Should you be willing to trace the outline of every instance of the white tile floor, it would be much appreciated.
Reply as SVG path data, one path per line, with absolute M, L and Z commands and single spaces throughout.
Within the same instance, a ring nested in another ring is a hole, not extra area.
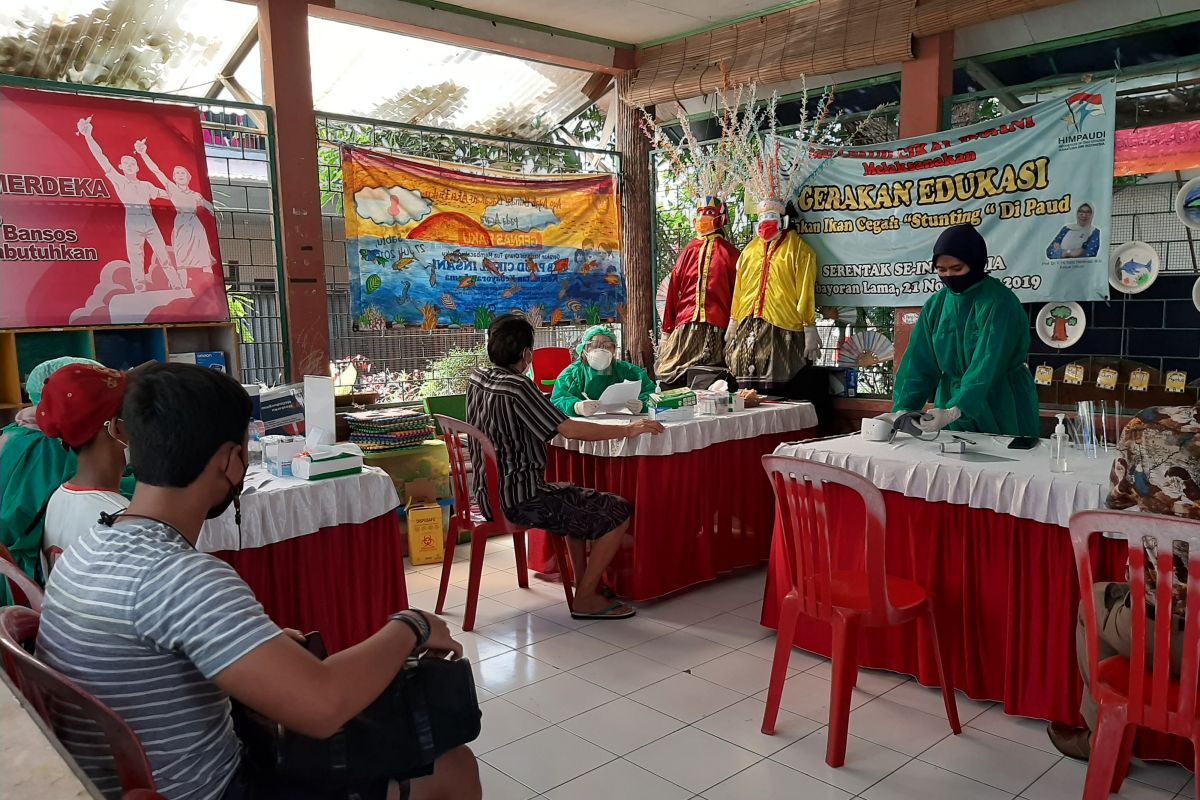
M 445 618 L 464 644 L 474 667 L 484 713 L 482 736 L 472 746 L 479 758 L 485 798 L 492 800 L 596 800 L 614 798 L 637 800 L 797 800 L 1068 800 L 1082 797 L 1085 765 L 1060 757 L 1047 740 L 1042 722 L 1006 716 L 998 705 L 958 697 L 964 735 L 951 737 L 938 693 L 892 673 L 863 672 L 855 692 L 845 767 L 835 770 L 825 766 L 830 671 L 826 660 L 794 649 L 775 737 L 762 736 L 760 727 L 774 644 L 773 632 L 758 625 L 765 571 L 745 571 L 658 603 L 642 604 L 635 620 L 585 623 L 570 619 L 560 586 L 530 578 L 530 590 L 517 589 L 511 539 L 490 540 L 475 632 L 460 634 L 466 581 L 465 566 L 456 566 Z M 1185 800 L 1195 796 L 1190 773 L 1175 765 L 1137 764 L 1119 797 L 1141 800 Z M 440 564 L 408 570 L 410 596 L 417 607 L 433 609 Z M 462 546 L 455 557 L 467 559 Z

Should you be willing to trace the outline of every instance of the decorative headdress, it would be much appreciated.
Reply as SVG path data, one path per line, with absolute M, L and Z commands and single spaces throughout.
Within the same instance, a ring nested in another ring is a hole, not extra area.
M 800 120 L 786 135 L 779 134 L 776 110 L 779 95 L 775 94 L 760 108 L 756 107 L 754 86 L 750 86 L 750 97 L 744 109 L 726 107 L 721 120 L 736 123 L 735 170 L 741 177 L 748 205 L 774 201 L 773 205 L 782 206 L 797 196 L 802 188 L 816 177 L 829 162 L 827 146 L 821 158 L 816 157 L 816 147 L 839 118 L 830 116 L 834 94 L 833 86 L 825 88 L 818 101 L 814 113 L 810 114 L 806 79 L 801 75 Z M 872 116 L 868 115 L 851 133 L 850 139 L 854 138 Z M 740 91 L 736 100 L 742 100 Z
M 711 207 L 710 200 L 716 198 L 724 214 L 724 201 L 743 183 L 737 173 L 732 144 L 722 120 L 722 136 L 717 141 L 701 143 L 697 142 L 686 114 L 681 107 L 676 117 L 681 133 L 679 141 L 675 141 L 660 127 L 649 113 L 642 109 L 642 128 L 654 147 L 662 152 L 675 174 L 682 182 L 684 196 L 700 208 Z

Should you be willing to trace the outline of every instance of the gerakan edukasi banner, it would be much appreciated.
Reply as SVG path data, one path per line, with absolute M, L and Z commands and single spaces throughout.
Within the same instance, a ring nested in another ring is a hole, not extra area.
M 1023 302 L 1090 300 L 1107 298 L 1114 147 L 1115 83 L 1108 80 L 982 124 L 860 149 L 815 148 L 819 166 L 795 198 L 802 236 L 815 249 L 820 269 L 817 287 L 818 303 L 835 306 L 917 306 L 942 287 L 930 264 L 933 244 L 943 228 L 962 223 L 976 225 L 988 242 L 989 272 L 1013 289 Z M 801 146 L 779 138 L 782 148 Z
M 342 155 L 347 252 L 355 327 L 376 330 L 406 326 L 486 329 L 497 315 L 520 311 L 535 325 L 613 321 L 624 315 L 625 289 L 621 258 L 617 185 L 614 175 L 524 175 L 452 165 L 346 147 Z
M 192 107 L 0 87 L 0 328 L 214 321 L 229 319 L 198 111 Z

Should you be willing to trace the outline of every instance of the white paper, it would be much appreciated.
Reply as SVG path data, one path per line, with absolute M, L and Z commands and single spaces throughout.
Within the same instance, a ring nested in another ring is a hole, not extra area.
M 601 409 L 605 411 L 612 411 L 624 409 L 631 400 L 638 400 L 641 390 L 641 382 L 634 380 L 629 380 L 621 383 L 613 384 L 606 388 L 598 399 Z
M 311 446 L 334 443 L 335 416 L 334 381 L 329 376 L 304 376 L 304 398 L 306 445 Z

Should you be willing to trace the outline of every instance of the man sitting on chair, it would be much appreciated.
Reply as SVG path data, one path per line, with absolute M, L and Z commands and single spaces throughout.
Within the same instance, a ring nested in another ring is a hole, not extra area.
M 1200 520 L 1200 405 L 1146 408 L 1126 426 L 1118 446 L 1118 454 L 1112 469 L 1108 507 Z M 1101 582 L 1092 585 L 1097 617 L 1101 661 L 1116 655 L 1131 655 L 1132 611 L 1129 583 Z M 1076 634 L 1077 655 L 1085 688 L 1080 710 L 1088 727 L 1075 729 L 1055 722 L 1047 729 L 1053 745 L 1066 756 L 1084 760 L 1090 756 L 1092 733 L 1096 730 L 1097 704 L 1090 695 L 1086 635 L 1081 612 Z M 1177 626 L 1183 626 L 1188 553 L 1186 545 L 1177 545 L 1173 557 L 1176 580 L 1171 612 Z M 1156 548 L 1153 542 L 1144 540 L 1146 555 L 1144 566 L 1147 604 L 1154 605 L 1157 578 Z M 1176 676 L 1181 666 L 1183 636 L 1172 636 L 1171 670 Z M 1154 625 L 1146 626 L 1147 660 L 1153 656 Z
M 643 419 L 620 425 L 606 425 L 569 418 L 543 395 L 525 374 L 532 362 L 534 329 L 523 316 L 509 314 L 497 318 L 489 329 L 487 352 L 493 366 L 476 370 L 471 376 L 467 391 L 467 421 L 485 434 L 497 450 L 502 511 L 511 522 L 566 537 L 577 580 L 573 616 L 578 619 L 620 619 L 634 616 L 634 609 L 603 595 L 600 579 L 617 552 L 632 515 L 631 504 L 615 495 L 566 484 L 550 484 L 545 481 L 547 443 L 557 435 L 576 440 L 593 441 L 630 438 L 664 431 L 660 422 Z M 483 514 L 491 516 L 484 471 L 475 469 L 473 492 Z M 485 463 L 475 443 L 471 443 L 471 460 L 476 466 Z

